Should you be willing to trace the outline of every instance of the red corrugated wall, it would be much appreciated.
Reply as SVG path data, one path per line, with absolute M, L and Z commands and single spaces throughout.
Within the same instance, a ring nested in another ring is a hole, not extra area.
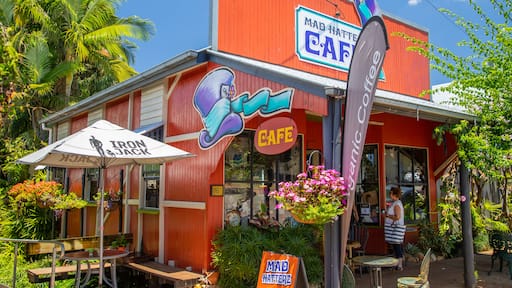
M 201 150 L 196 139 L 169 143 L 192 153 L 197 156 L 167 164 L 166 199 L 170 200 L 200 202 L 206 203 L 206 210 L 175 208 L 165 208 L 165 228 L 165 261 L 172 259 L 176 261 L 176 265 L 209 268 L 211 260 L 211 242 L 217 230 L 222 227 L 223 207 L 223 197 L 210 197 L 210 184 L 223 185 L 224 158 L 224 152 L 232 137 L 227 137 L 208 150 Z M 173 90 L 168 103 L 167 136 L 198 132 L 203 128 L 202 120 L 192 104 L 195 89 L 204 75 L 211 70 L 219 66 L 210 63 L 180 75 L 179 84 Z M 291 116 L 296 121 L 300 133 L 306 133 L 306 117 L 303 108 L 308 108 L 318 114 L 326 113 L 326 107 L 324 98 L 307 94 L 300 91 L 295 91 L 293 103 L 294 113 L 281 113 L 277 116 Z M 236 95 L 245 92 L 253 93 L 264 87 L 270 88 L 274 92 L 288 87 L 234 70 L 235 75 Z M 253 117 L 245 120 L 247 129 L 254 129 L 262 122 L 270 118 Z
M 345 1 L 337 1 L 337 9 L 330 1 L 302 0 L 279 1 L 271 0 L 248 1 L 226 0 L 219 0 L 218 31 L 218 50 L 296 69 L 332 78 L 346 80 L 348 73 L 311 63 L 300 61 L 296 54 L 295 41 L 295 9 L 300 5 L 324 14 L 332 16 L 339 10 L 340 15 L 338 19 L 360 27 L 360 22 L 352 3 Z M 378 88 L 417 97 L 425 89 L 430 87 L 428 60 L 416 53 L 406 51 L 406 47 L 410 46 L 403 38 L 396 36 L 394 32 L 403 32 L 424 41 L 428 41 L 428 33 L 419 29 L 384 16 L 390 47 L 386 56 L 383 68 L 387 79 L 380 82 Z

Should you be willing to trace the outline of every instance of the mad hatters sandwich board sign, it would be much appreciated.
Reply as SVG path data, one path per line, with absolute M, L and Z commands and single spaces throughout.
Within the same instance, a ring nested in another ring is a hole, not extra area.
M 309 287 L 304 264 L 302 258 L 291 255 L 274 253 L 269 251 L 264 251 L 262 257 L 258 279 L 257 288 L 279 288 L 288 287 L 307 288 Z

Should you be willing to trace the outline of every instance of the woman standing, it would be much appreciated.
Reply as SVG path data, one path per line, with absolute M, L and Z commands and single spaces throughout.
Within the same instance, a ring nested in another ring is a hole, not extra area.
M 402 193 L 400 187 L 392 187 L 390 191 L 390 196 L 393 202 L 389 207 L 385 216 L 385 240 L 392 245 L 395 257 L 399 260 L 399 262 L 396 268 L 398 270 L 403 270 L 403 249 L 402 244 L 404 240 L 405 233 L 404 216 L 404 210 L 403 205 L 400 199 Z

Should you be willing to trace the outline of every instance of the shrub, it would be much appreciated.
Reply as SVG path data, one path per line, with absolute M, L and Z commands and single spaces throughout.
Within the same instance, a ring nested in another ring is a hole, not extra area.
M 221 287 L 254 287 L 256 286 L 262 254 L 263 251 L 273 251 L 279 253 L 291 254 L 302 258 L 304 262 L 309 283 L 320 283 L 323 276 L 323 268 L 322 261 L 318 247 L 321 247 L 318 235 L 318 231 L 307 225 L 302 225 L 292 226 L 288 225 L 277 231 L 269 230 L 259 230 L 251 226 L 228 226 L 223 230 L 218 232 L 213 242 L 214 250 L 212 253 L 213 265 L 218 270 L 220 275 L 218 285 Z
M 419 234 L 418 245 L 421 249 L 426 251 L 429 247 L 435 252 L 439 253 L 449 258 L 454 257 L 459 252 L 458 249 L 460 247 L 461 241 L 457 236 L 445 234 L 446 235 L 441 235 L 438 228 L 436 227 L 434 223 L 427 222 L 419 223 Z

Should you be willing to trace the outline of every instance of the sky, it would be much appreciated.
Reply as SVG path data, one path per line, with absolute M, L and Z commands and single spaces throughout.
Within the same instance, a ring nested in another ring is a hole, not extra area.
M 124 0 L 118 10 L 118 16 L 123 17 L 135 15 L 153 22 L 156 29 L 155 35 L 149 40 L 145 42 L 136 42 L 139 47 L 136 52 L 135 69 L 139 72 L 143 72 L 186 51 L 206 48 L 209 44 L 209 18 L 210 0 Z M 480 20 L 470 7 L 467 0 L 378 0 L 379 7 L 386 13 L 425 29 L 429 32 L 430 42 L 437 46 L 449 49 L 458 55 L 467 56 L 471 51 L 458 47 L 457 43 L 464 39 L 466 35 L 460 26 L 456 25 L 453 19 L 438 11 L 438 8 L 446 8 L 463 17 L 475 22 Z M 449 79 L 435 71 L 431 71 L 431 85 L 449 82 Z M 476 0 L 486 12 L 491 13 L 495 12 L 489 6 L 488 0 Z M 329 2 L 344 1 L 342 0 L 324 0 Z

